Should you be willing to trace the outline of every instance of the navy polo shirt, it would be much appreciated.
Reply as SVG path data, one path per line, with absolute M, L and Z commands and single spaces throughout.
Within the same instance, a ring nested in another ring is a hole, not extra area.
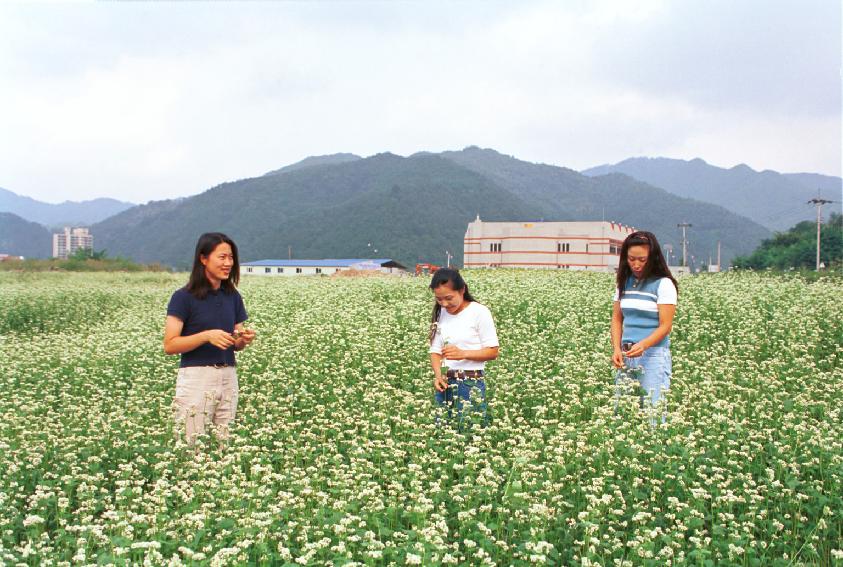
M 203 300 L 198 299 L 182 287 L 173 294 L 168 305 L 167 314 L 178 318 L 184 323 L 180 336 L 190 336 L 206 330 L 221 329 L 229 333 L 233 332 L 235 325 L 243 322 L 248 318 L 241 295 L 237 291 L 227 292 L 222 289 L 210 291 Z M 222 350 L 208 342 L 193 350 L 181 354 L 181 367 L 204 366 L 219 364 L 235 365 L 234 347 Z

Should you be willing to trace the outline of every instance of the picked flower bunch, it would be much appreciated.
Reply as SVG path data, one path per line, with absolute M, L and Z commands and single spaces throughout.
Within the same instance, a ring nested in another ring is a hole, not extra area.
M 641 379 L 644 374 L 645 370 L 642 366 L 630 367 L 626 365 L 616 371 L 616 384 L 619 386 L 621 393 L 636 396 L 643 396 L 647 394 L 641 385 Z

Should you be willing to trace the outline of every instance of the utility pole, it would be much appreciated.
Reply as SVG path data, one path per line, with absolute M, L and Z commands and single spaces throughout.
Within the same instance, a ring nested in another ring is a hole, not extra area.
M 822 199 L 819 195 L 819 190 L 818 192 L 818 197 L 808 201 L 809 204 L 814 204 L 817 209 L 817 236 L 816 259 L 816 271 L 820 271 L 821 229 L 821 213 L 822 205 L 832 203 L 833 201 Z
M 450 261 L 453 256 L 450 252 L 446 250 L 447 262 L 447 263 L 446 267 L 450 268 Z
M 288 245 L 288 259 L 291 260 L 292 258 L 292 246 L 290 245 Z
M 682 229 L 682 266 L 687 268 L 687 248 L 686 229 L 692 227 L 693 225 L 689 223 L 680 223 L 676 226 Z

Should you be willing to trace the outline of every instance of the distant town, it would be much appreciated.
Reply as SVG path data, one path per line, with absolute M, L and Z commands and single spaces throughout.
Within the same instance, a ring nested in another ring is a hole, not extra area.
M 632 227 L 608 221 L 544 222 L 485 222 L 479 216 L 467 226 L 463 243 L 464 268 L 517 268 L 615 272 L 618 268 L 620 249 L 626 236 L 635 231 Z M 253 276 L 281 276 L 330 275 L 341 272 L 358 271 L 378 271 L 389 274 L 408 273 L 407 267 L 390 258 L 372 259 L 266 259 L 242 263 L 243 274 Z M 688 273 L 684 263 L 670 267 L 674 273 Z M 430 264 L 417 264 L 415 273 L 428 272 Z M 719 263 L 706 266 L 709 272 L 720 272 Z

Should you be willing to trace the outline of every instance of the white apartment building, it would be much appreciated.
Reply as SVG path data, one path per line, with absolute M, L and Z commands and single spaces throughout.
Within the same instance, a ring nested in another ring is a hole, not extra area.
M 508 267 L 550 269 L 588 270 L 614 272 L 618 268 L 620 250 L 624 239 L 636 229 L 618 223 L 605 221 L 539 222 L 485 222 L 478 217 L 467 226 L 464 241 L 464 264 L 465 268 L 488 267 Z
M 55 258 L 66 259 L 80 249 L 84 249 L 93 250 L 93 237 L 89 232 L 88 228 L 72 227 L 64 227 L 63 231 L 58 233 L 53 233 L 53 243 L 52 256 Z

